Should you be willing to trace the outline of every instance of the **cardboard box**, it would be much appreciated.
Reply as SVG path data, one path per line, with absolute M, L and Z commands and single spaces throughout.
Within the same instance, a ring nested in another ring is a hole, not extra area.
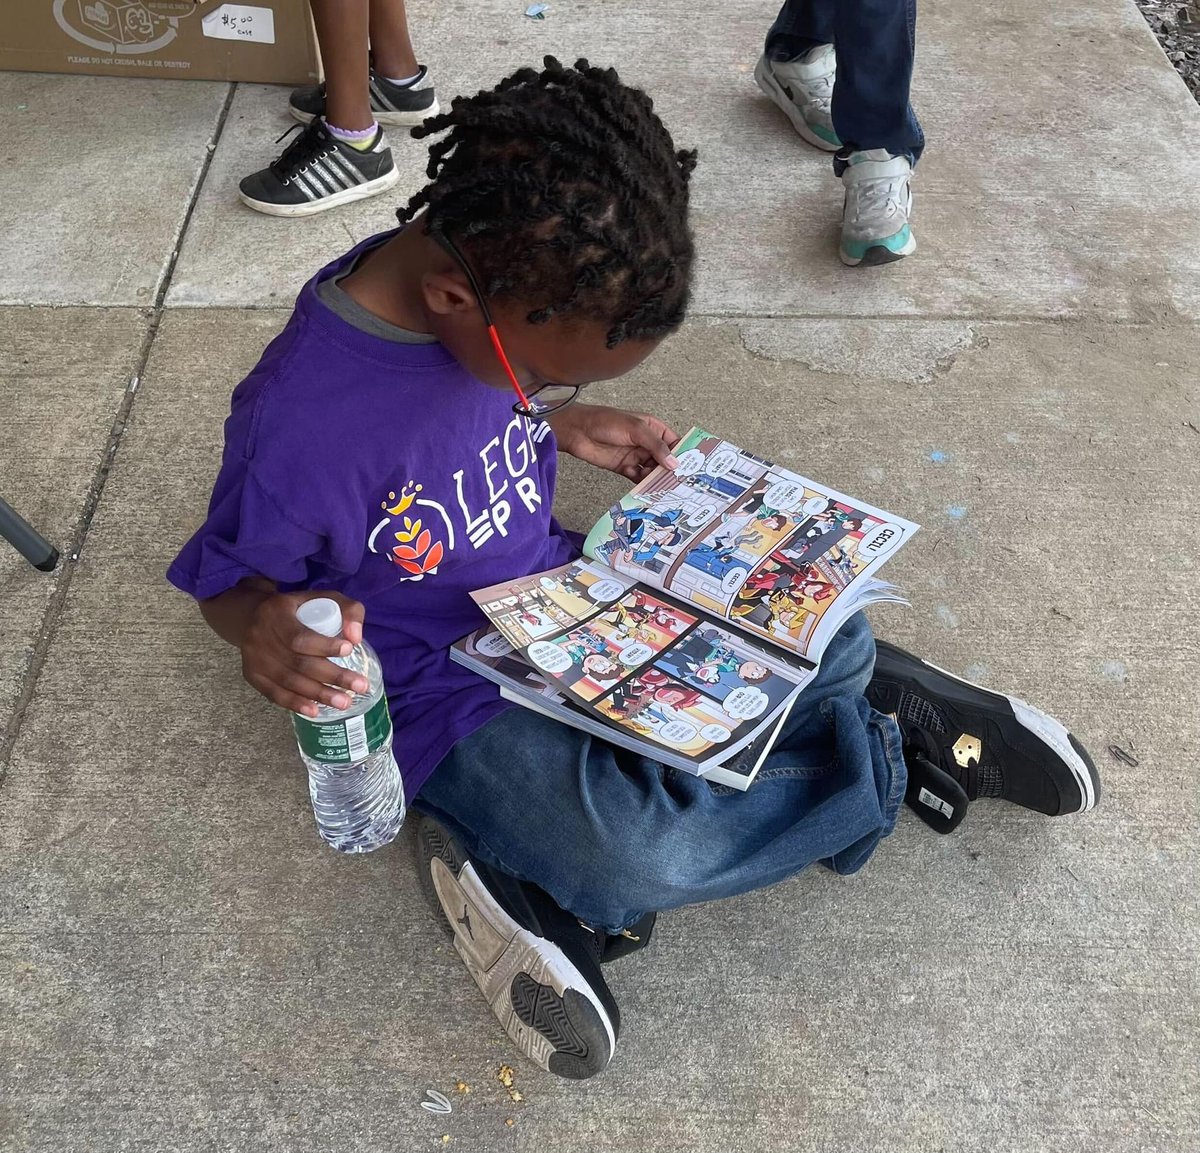
M 0 69 L 111 75 L 301 84 L 318 80 L 318 57 L 307 0 L 250 0 L 246 3 L 225 3 L 220 0 L 4 0 L 0 22 Z

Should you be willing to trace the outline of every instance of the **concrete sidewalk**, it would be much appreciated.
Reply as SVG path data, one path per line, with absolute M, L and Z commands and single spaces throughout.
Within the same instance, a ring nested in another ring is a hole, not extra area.
M 230 391 L 284 321 L 295 290 L 327 258 L 390 222 L 392 207 L 422 183 L 422 147 L 393 136 L 404 177 L 397 195 L 299 223 L 257 217 L 234 202 L 235 179 L 270 158 L 287 120 L 278 88 L 0 74 L 7 142 L 0 185 L 0 493 L 64 546 L 67 563 L 45 578 L 0 549 L 0 1138 L 4 1150 L 510 1150 L 713 1151 L 1193 1151 L 1200 1131 L 1197 571 L 1200 485 L 1200 113 L 1130 0 L 922 4 L 916 100 L 931 143 L 916 184 L 919 254 L 885 269 L 845 271 L 835 257 L 841 192 L 824 157 L 806 148 L 749 76 L 772 7 L 701 0 L 563 0 L 539 23 L 509 0 L 452 6 L 412 3 L 414 34 L 445 95 L 472 90 L 547 52 L 614 63 L 649 90 L 680 145 L 701 148 L 694 198 L 703 269 L 694 318 L 643 370 L 600 395 L 704 425 L 926 526 L 893 569 L 914 607 L 875 612 L 881 634 L 1064 717 L 1097 756 L 1106 793 L 1094 815 L 1058 822 L 982 801 L 956 836 L 937 839 L 911 818 L 856 878 L 812 872 L 771 890 L 663 917 L 656 946 L 608 971 L 625 1019 L 617 1059 L 595 1082 L 565 1084 L 519 1062 L 418 893 L 407 840 L 361 861 L 337 858 L 318 842 L 286 721 L 241 683 L 234 658 L 162 578 L 166 563 L 203 516 Z M 579 527 L 622 488 L 568 463 L 559 511 Z M 449 1117 L 420 1109 L 427 1088 L 451 1097 Z M 495 1073 L 511 1060 L 523 1100 L 513 1103 Z

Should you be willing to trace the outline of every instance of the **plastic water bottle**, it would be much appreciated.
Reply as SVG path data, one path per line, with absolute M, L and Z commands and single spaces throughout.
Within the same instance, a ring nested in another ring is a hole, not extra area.
M 361 674 L 369 682 L 366 694 L 346 693 L 352 701 L 345 711 L 321 704 L 316 718 L 292 714 L 299 752 L 308 769 L 310 793 L 319 834 L 335 850 L 345 853 L 364 853 L 386 846 L 396 837 L 405 817 L 405 803 L 401 776 L 392 752 L 392 729 L 379 658 L 368 644 L 362 641 L 348 656 L 330 658 L 334 664 Z M 329 598 L 306 600 L 296 613 L 302 625 L 326 637 L 341 637 L 343 624 L 340 606 Z

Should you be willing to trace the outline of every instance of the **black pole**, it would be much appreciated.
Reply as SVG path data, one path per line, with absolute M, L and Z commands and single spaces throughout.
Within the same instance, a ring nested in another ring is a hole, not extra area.
M 28 562 L 39 570 L 45 572 L 54 571 L 59 559 L 59 552 L 35 530 L 0 497 L 0 538 L 7 539 Z

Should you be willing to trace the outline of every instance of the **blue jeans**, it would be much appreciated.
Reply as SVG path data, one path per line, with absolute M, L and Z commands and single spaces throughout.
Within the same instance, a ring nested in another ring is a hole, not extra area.
M 907 155 L 915 166 L 925 145 L 924 135 L 909 101 L 915 49 L 916 0 L 786 0 L 766 39 L 766 53 L 771 60 L 791 60 L 819 44 L 834 44 L 837 68 L 831 111 L 834 128 L 846 151 L 883 148 L 895 155 Z
M 745 793 L 718 786 L 594 739 L 566 725 L 520 707 L 507 711 L 455 746 L 417 795 L 413 806 L 444 824 L 471 854 L 499 871 L 540 886 L 562 907 L 589 924 L 616 932 L 651 912 L 727 897 L 777 882 L 818 861 L 842 874 L 858 870 L 894 826 L 908 780 L 895 721 L 873 711 L 862 695 L 874 668 L 874 642 L 866 619 L 859 613 L 842 628 L 827 650 L 818 677 L 804 690 L 757 779 Z

